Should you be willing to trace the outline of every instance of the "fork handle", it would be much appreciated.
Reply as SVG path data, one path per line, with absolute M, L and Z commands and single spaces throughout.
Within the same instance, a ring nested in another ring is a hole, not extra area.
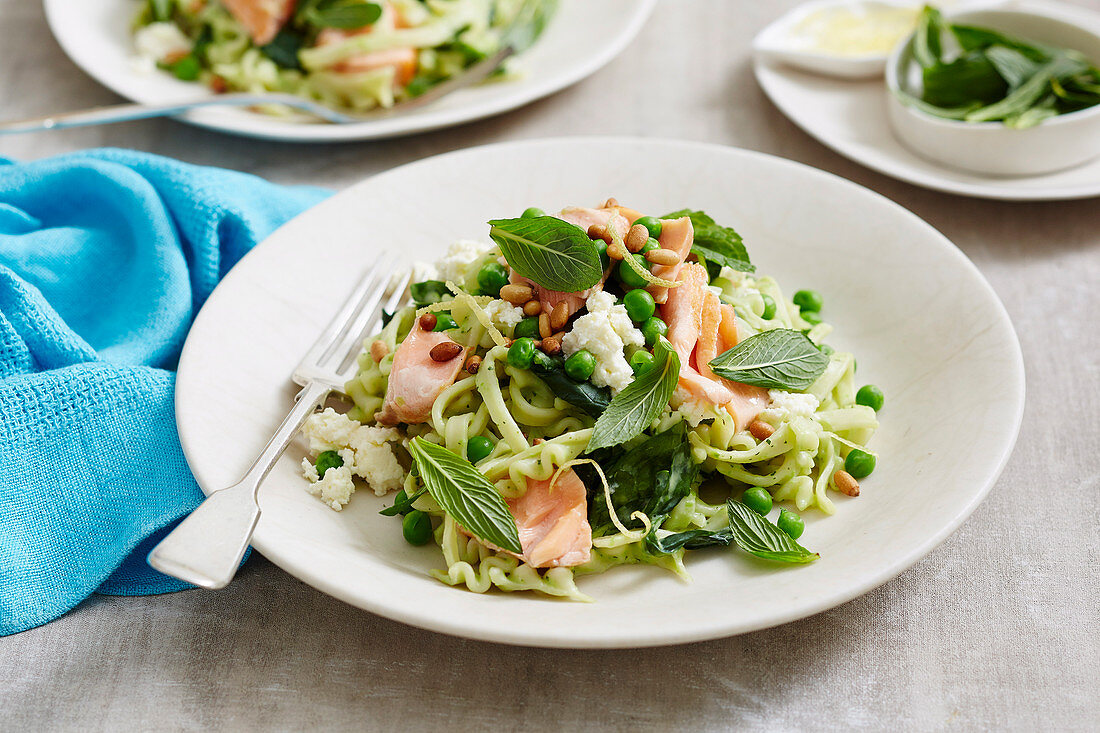
M 300 105 L 282 95 L 264 95 L 248 93 L 229 93 L 176 102 L 155 104 L 123 103 L 12 121 L 0 121 L 0 134 L 31 132 L 139 120 L 157 117 L 178 115 L 198 107 L 211 106 L 241 106 L 277 103 L 284 104 L 288 103 L 314 110 L 314 106 L 306 104 L 304 99 Z
M 332 391 L 329 385 L 311 381 L 299 394 L 297 402 L 241 481 L 229 487 L 214 492 L 148 554 L 147 562 L 156 570 L 206 589 L 217 589 L 226 586 L 234 577 L 260 516 L 260 508 L 256 499 L 259 486 L 306 420 Z

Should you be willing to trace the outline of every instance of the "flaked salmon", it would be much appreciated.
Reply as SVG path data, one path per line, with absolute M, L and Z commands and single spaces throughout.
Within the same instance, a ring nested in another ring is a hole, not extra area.
M 247 31 L 255 44 L 261 46 L 270 43 L 287 22 L 296 7 L 296 0 L 222 0 L 223 4 L 229 12 Z
M 333 65 L 331 70 L 342 73 L 358 73 L 386 67 L 393 67 L 395 71 L 394 86 L 406 86 L 416 74 L 418 62 L 417 51 L 412 46 L 380 50 L 351 56 Z M 344 30 L 333 28 L 325 28 L 317 35 L 317 46 L 323 46 L 338 43 L 352 37 L 371 33 L 382 24 L 393 25 L 395 15 L 388 5 L 383 15 L 376 24 L 355 30 Z
M 661 317 L 668 325 L 667 338 L 679 357 L 681 364 L 678 386 L 694 398 L 725 409 L 733 416 L 738 429 L 746 426 L 769 402 L 768 392 L 762 388 L 731 381 L 715 375 L 708 365 L 717 355 L 737 344 L 738 339 L 736 317 L 732 307 L 722 304 L 716 294 L 709 290 L 706 268 L 696 263 L 686 263 L 680 271 L 680 286 L 669 290 L 666 303 L 661 306 Z
M 662 228 L 661 235 L 658 239 L 661 248 L 675 252 L 679 256 L 679 261 L 671 265 L 655 265 L 651 270 L 655 276 L 674 282 L 678 280 L 678 276 L 686 258 L 690 252 L 693 242 L 693 226 L 688 216 L 673 220 L 662 220 Z M 670 289 L 659 285 L 651 285 L 646 288 L 654 298 L 656 303 L 661 304 L 665 303 Z
M 395 352 L 382 409 L 375 414 L 375 420 L 384 425 L 394 425 L 401 423 L 414 424 L 424 422 L 430 417 L 433 404 L 439 395 L 454 382 L 465 361 L 467 349 L 463 349 L 458 355 L 448 361 L 438 362 L 431 358 L 430 352 L 437 344 L 452 341 L 445 332 L 426 331 L 415 323 L 412 330 Z
M 569 469 L 561 473 L 551 489 L 551 479 L 541 481 L 528 478 L 526 494 L 507 502 L 516 521 L 523 552 L 522 559 L 535 568 L 581 565 L 589 560 L 592 543 L 592 533 L 587 517 L 586 487 L 573 470 Z

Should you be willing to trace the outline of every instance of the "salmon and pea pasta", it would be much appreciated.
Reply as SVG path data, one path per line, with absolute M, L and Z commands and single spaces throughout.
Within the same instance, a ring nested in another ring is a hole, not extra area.
M 368 111 L 417 96 L 499 51 L 505 39 L 519 52 L 535 41 L 556 8 L 556 0 L 143 0 L 134 23 L 134 43 L 139 63 L 148 70 L 158 67 L 169 71 L 181 80 L 201 82 L 216 91 L 275 92 L 301 95 L 337 109 Z M 492 79 L 506 80 L 519 75 L 510 61 L 493 72 Z M 270 104 L 261 110 L 275 115 L 288 110 Z
M 357 374 L 344 388 L 352 408 L 344 415 L 328 407 L 306 421 L 311 456 L 302 461 L 309 491 L 337 511 L 347 504 L 359 481 L 381 496 L 396 491 L 394 502 L 381 513 L 394 517 L 394 529 L 413 545 L 436 544 L 443 557 L 435 578 L 479 592 L 532 590 L 584 601 L 575 578 L 632 562 L 657 565 L 685 576 L 684 553 L 706 547 L 730 547 L 774 564 L 811 562 L 819 556 L 797 542 L 805 529 L 801 512 L 835 513 L 835 495 L 859 496 L 859 481 L 875 470 L 876 456 L 866 449 L 885 397 L 875 385 L 855 386 L 856 358 L 824 343 L 832 328 L 822 321 L 823 297 L 810 289 L 785 297 L 775 279 L 757 274 L 739 234 L 700 211 L 682 210 L 655 218 L 608 200 L 597 208 L 569 207 L 552 216 L 532 207 L 516 218 L 491 220 L 486 243 L 459 241 L 435 265 L 414 265 L 409 305 L 389 316 L 380 332 L 366 339 Z

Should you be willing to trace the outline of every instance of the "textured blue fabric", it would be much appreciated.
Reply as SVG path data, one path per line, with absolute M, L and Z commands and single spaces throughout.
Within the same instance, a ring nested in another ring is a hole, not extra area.
M 199 503 L 202 496 L 188 469 L 176 433 L 173 408 L 174 372 L 179 353 L 191 321 L 220 278 L 254 245 L 281 224 L 328 195 L 321 189 L 280 187 L 243 173 L 194 166 L 137 152 L 105 149 L 71 154 L 25 164 L 0 160 L 0 635 L 18 632 L 59 617 L 93 592 L 133 595 L 179 590 L 187 585 L 149 569 L 143 558 L 159 537 Z

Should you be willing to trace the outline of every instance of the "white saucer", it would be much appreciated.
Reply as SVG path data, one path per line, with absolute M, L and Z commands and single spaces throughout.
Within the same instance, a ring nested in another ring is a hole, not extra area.
M 923 158 L 908 149 L 894 136 L 887 117 L 887 90 L 883 79 L 860 81 L 841 80 L 800 70 L 790 66 L 758 59 L 753 63 L 756 78 L 770 100 L 793 122 L 808 134 L 843 156 L 881 173 L 922 187 L 974 197 L 1004 200 L 1066 200 L 1100 196 L 1100 158 L 1079 167 L 1047 175 L 1022 177 L 994 177 L 954 170 Z M 1100 29 L 1100 14 L 1059 5 L 1062 10 L 1073 14 L 1083 26 Z

